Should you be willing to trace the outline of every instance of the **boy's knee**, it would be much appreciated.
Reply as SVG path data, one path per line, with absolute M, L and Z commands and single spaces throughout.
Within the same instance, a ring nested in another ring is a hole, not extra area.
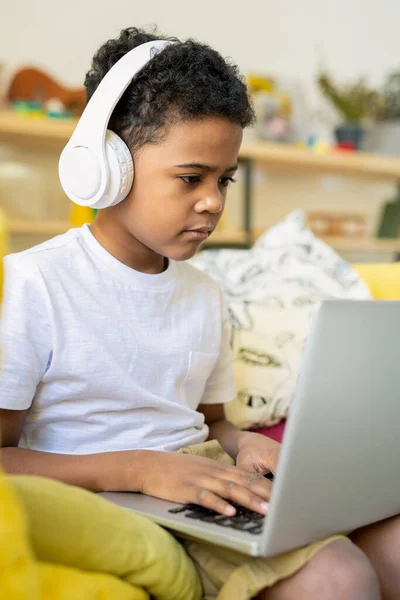
M 310 588 L 326 590 L 324 597 L 360 600 L 380 600 L 380 593 L 378 579 L 372 566 L 365 554 L 349 541 L 342 540 L 332 543 L 318 553 L 310 564 L 310 576 L 313 581 L 310 582 Z
M 281 581 L 271 588 L 265 590 L 258 596 L 256 600 L 372 600 L 380 600 L 381 596 L 377 577 L 367 557 L 355 546 L 348 540 L 338 540 L 330 544 L 318 552 L 308 564 L 290 578 Z

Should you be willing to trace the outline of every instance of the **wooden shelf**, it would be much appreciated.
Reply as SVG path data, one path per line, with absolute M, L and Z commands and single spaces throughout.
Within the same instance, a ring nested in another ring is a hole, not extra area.
M 389 156 L 369 154 L 360 152 L 355 153 L 332 151 L 325 154 L 318 154 L 309 150 L 299 148 L 293 145 L 259 141 L 249 142 L 244 141 L 240 151 L 240 157 L 251 159 L 273 169 L 295 172 L 305 172 L 317 174 L 334 174 L 400 181 L 400 158 Z M 28 147 L 57 149 L 61 150 L 70 137 L 77 123 L 77 119 L 47 119 L 25 118 L 12 111 L 4 111 L 0 112 L 0 143 L 11 143 L 18 146 Z
M 338 251 L 342 251 L 390 253 L 400 252 L 400 239 L 362 238 L 351 238 L 332 236 L 321 237 L 321 239 Z M 38 221 L 10 220 L 8 224 L 10 233 L 16 235 L 21 234 L 45 236 L 53 236 L 63 233 L 72 226 L 69 223 L 61 221 Z M 236 245 L 238 246 L 246 244 L 246 232 L 240 230 L 231 232 L 225 231 L 217 231 L 212 235 L 210 239 L 204 242 L 203 246 L 222 245 Z M 254 241 L 265 232 L 260 231 L 255 234 Z
M 334 236 L 319 236 L 323 241 L 339 252 L 357 252 L 400 253 L 400 238 L 396 239 L 390 239 L 366 237 L 355 238 Z M 243 231 L 229 232 L 220 232 L 216 231 L 203 245 L 235 244 L 239 245 L 245 243 L 247 234 Z M 254 234 L 254 241 L 266 232 L 264 231 L 259 231 Z
M 368 252 L 389 253 L 400 252 L 400 238 L 395 239 L 366 237 L 353 237 L 335 236 L 318 236 L 320 239 L 339 252 Z M 255 233 L 255 240 L 266 232 L 262 230 Z
M 209 239 L 205 240 L 203 246 L 216 245 L 224 245 L 222 244 L 233 245 L 235 244 L 240 245 L 244 245 L 246 242 L 246 231 L 236 231 L 232 232 L 222 231 L 215 231 Z
M 8 227 L 10 234 L 26 234 L 46 236 L 54 236 L 66 232 L 71 227 L 67 222 L 59 221 L 38 221 L 16 220 L 8 220 Z
M 338 252 L 360 252 L 383 253 L 400 253 L 400 239 L 370 238 L 366 237 L 356 238 L 351 238 L 331 236 L 320 237 L 324 241 Z
M 330 151 L 324 154 L 320 154 L 288 144 L 281 144 L 270 142 L 243 142 L 240 152 L 240 156 L 250 158 L 274 169 L 295 172 L 304 172 L 318 174 L 331 174 L 400 181 L 400 158 L 392 156 L 379 155 L 360 152 Z
M 11 234 L 28 234 L 45 236 L 48 235 L 57 235 L 66 231 L 72 226 L 67 222 L 61 221 L 39 221 L 17 220 L 8 220 L 8 229 Z M 246 234 L 244 231 L 226 232 L 220 232 L 216 231 L 209 240 L 204 241 L 204 245 L 213 244 L 244 244 L 246 241 Z
M 77 119 L 50 119 L 31 117 L 23 117 L 12 111 L 0 111 L 0 143 L 8 143 L 20 147 L 32 148 L 61 149 L 66 144 L 72 133 L 77 123 Z
M 331 152 L 324 154 L 319 154 L 287 144 L 280 144 L 269 142 L 250 142 L 244 141 L 239 154 L 243 158 L 248 158 L 272 170 L 318 174 L 332 174 L 390 180 L 400 183 L 400 158 L 395 157 L 363 153 Z M 41 148 L 60 151 L 70 137 L 77 123 L 76 119 L 61 120 L 25 118 L 11 111 L 2 110 L 0 114 L 0 144 L 7 143 L 17 146 L 36 150 Z M 324 240 L 338 251 L 383 252 L 400 252 L 400 240 L 330 237 Z M 28 234 L 46 236 L 52 236 L 65 232 L 69 227 L 68 223 L 57 221 L 36 222 L 20 220 L 11 220 L 9 224 L 11 235 Z M 229 232 L 221 232 L 215 233 L 204 245 L 244 245 L 247 239 L 245 231 Z M 255 233 L 254 240 L 258 237 Z

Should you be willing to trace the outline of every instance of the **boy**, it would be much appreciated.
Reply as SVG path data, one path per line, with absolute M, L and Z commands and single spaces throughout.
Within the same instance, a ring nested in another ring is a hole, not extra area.
M 257 434 L 238 431 L 224 419 L 223 404 L 234 397 L 227 322 L 220 291 L 212 280 L 183 262 L 194 255 L 202 241 L 213 232 L 224 208 L 228 185 L 233 181 L 243 129 L 254 120 L 244 83 L 236 68 L 207 46 L 191 41 L 177 42 L 155 56 L 129 86 L 114 111 L 109 126 L 126 142 L 134 160 L 135 176 L 132 188 L 124 202 L 100 211 L 93 225 L 70 231 L 31 250 L 7 258 L 1 337 L 3 357 L 0 390 L 2 461 L 8 472 L 48 476 L 94 491 L 137 491 L 179 502 L 195 502 L 228 515 L 234 514 L 233 500 L 265 515 L 271 486 L 262 475 L 276 468 L 279 447 L 275 442 Z M 396 571 L 400 552 L 393 560 L 393 548 L 400 540 L 398 519 L 357 534 L 364 553 L 346 539 L 339 536 L 274 559 L 252 559 L 201 543 L 184 543 L 199 570 L 206 597 L 290 599 L 380 599 L 379 583 L 386 598 L 399 598 L 400 579 Z M 111 66 L 129 50 L 158 37 L 132 27 L 100 48 L 85 81 L 89 98 Z

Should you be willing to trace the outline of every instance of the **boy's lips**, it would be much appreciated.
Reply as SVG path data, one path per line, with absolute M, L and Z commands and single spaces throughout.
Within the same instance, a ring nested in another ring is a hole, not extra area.
M 194 240 L 202 240 L 207 239 L 209 235 L 210 235 L 214 228 L 213 226 L 205 226 L 203 227 L 187 229 L 182 232 L 188 237 Z
M 206 231 L 194 230 L 185 230 L 183 233 L 185 236 L 193 240 L 203 240 L 207 239 L 210 233 Z

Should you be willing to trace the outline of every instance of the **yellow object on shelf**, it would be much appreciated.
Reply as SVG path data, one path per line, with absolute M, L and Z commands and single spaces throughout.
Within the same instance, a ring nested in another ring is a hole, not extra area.
M 95 212 L 92 208 L 88 207 L 80 206 L 72 203 L 70 214 L 70 219 L 69 219 L 71 227 L 79 227 L 87 223 L 92 223 L 95 217 Z
M 254 73 L 250 73 L 247 77 L 248 87 L 252 93 L 260 91 L 269 92 L 274 91 L 276 87 L 274 79 L 270 77 Z

